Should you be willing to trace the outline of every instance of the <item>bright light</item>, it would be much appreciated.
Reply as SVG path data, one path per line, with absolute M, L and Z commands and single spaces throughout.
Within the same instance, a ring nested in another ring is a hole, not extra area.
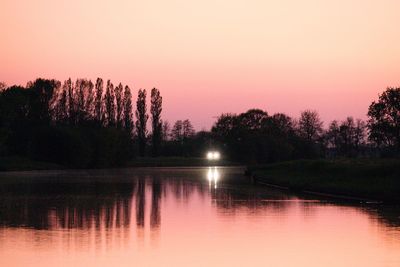
M 219 152 L 217 151 L 211 151 L 207 153 L 207 159 L 211 161 L 218 160 L 222 157 L 221 156 Z
M 213 179 L 213 175 L 214 177 L 212 169 L 211 170 L 211 166 L 208 171 L 208 172 L 207 176 L 209 181 L 212 181 Z
M 213 176 L 215 182 L 217 182 L 217 180 L 218 180 L 220 176 L 219 172 L 216 167 L 214 167 L 214 171 Z
M 211 187 L 213 183 L 214 185 L 215 190 L 217 187 L 218 181 L 220 178 L 220 173 L 217 167 L 209 167 L 208 169 L 207 176 L 209 183 L 210 188 Z

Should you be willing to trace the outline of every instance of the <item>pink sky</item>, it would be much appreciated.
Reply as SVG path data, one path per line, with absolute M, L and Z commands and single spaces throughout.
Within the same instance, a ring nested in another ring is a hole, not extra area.
M 317 109 L 324 120 L 343 119 L 348 115 L 364 118 L 370 103 L 388 86 L 400 86 L 400 29 L 398 19 L 400 0 L 341 0 L 333 1 L 311 0 L 207 0 L 197 1 L 177 0 L 115 1 L 99 0 L 88 1 L 76 0 L 65 1 L 47 0 L 24 1 L 20 0 L 0 0 L 0 34 L 1 38 L 0 61 L 0 80 L 9 84 L 23 84 L 37 77 L 54 78 L 61 80 L 80 77 L 94 79 L 98 76 L 128 85 L 135 89 L 156 87 L 160 89 L 164 98 L 164 118 L 172 122 L 178 119 L 190 118 L 197 129 L 210 128 L 216 116 L 224 112 L 241 112 L 254 107 L 266 110 L 270 113 L 283 112 L 295 117 L 304 109 Z

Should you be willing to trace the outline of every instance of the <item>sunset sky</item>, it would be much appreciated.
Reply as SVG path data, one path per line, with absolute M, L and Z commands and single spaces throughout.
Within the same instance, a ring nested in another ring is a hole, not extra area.
M 197 129 L 209 129 L 216 117 L 224 112 L 238 113 L 254 107 L 264 109 L 270 113 L 283 112 L 295 117 L 304 109 L 317 109 L 323 120 L 343 119 L 348 115 L 365 119 L 368 106 L 387 86 L 400 86 L 400 32 L 399 21 L 400 1 L 396 0 L 301 0 L 205 0 L 199 1 L 177 0 L 107 0 L 71 0 L 67 1 L 47 0 L 24 1 L 20 0 L 0 0 L 0 80 L 9 85 L 21 84 L 38 77 L 61 79 L 93 78 L 100 77 L 128 85 L 134 89 L 158 87 L 164 98 L 164 110 L 163 117 L 172 123 L 178 119 L 190 118 Z

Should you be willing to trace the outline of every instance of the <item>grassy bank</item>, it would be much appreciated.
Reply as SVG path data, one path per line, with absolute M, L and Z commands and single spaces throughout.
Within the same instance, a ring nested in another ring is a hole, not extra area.
M 352 159 L 350 160 L 304 160 L 285 162 L 261 166 L 248 167 L 248 172 L 259 181 L 276 185 L 287 187 L 292 190 L 301 191 L 315 191 L 323 193 L 340 195 L 393 202 L 400 202 L 400 159 Z

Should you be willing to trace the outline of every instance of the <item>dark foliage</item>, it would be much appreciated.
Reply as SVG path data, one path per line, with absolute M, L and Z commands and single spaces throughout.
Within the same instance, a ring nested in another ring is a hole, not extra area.
M 147 139 L 147 123 L 148 117 L 147 113 L 146 96 L 146 90 L 141 88 L 138 92 L 138 96 L 136 104 L 136 110 L 135 114 L 137 119 L 136 124 L 137 137 L 139 146 L 139 155 L 141 156 L 145 156 Z
M 371 104 L 368 111 L 369 120 L 368 125 L 370 132 L 369 139 L 379 147 L 381 148 L 385 155 L 399 155 L 400 149 L 400 88 L 387 88 L 379 97 L 378 101 Z
M 162 105 L 162 98 L 158 89 L 154 88 L 151 91 L 151 105 L 150 112 L 151 110 L 152 130 L 152 155 L 155 156 L 159 156 L 162 137 L 162 123 L 161 119 Z
M 267 112 L 253 109 L 239 115 L 229 114 L 224 114 L 220 117 L 212 128 L 212 132 L 214 136 L 221 144 L 226 154 L 231 155 L 232 159 L 243 162 L 254 163 L 267 162 L 271 162 L 296 158 L 300 153 L 302 139 L 296 134 L 295 125 L 292 119 L 288 116 L 284 114 L 276 114 L 270 117 Z
M 219 150 L 225 159 L 246 163 L 265 163 L 304 158 L 316 158 L 394 156 L 399 155 L 400 147 L 400 88 L 389 88 L 380 96 L 378 101 L 371 104 L 368 113 L 369 118 L 368 123 L 349 117 L 340 122 L 333 120 L 325 131 L 317 112 L 310 110 L 303 111 L 297 121 L 282 113 L 270 115 L 265 111 L 258 109 L 252 109 L 240 114 L 223 114 L 217 119 L 210 132 L 204 130 L 196 133 L 189 119 L 177 120 L 171 129 L 169 122 L 161 120 L 162 106 L 162 98 L 159 90 L 155 88 L 151 89 L 150 108 L 152 133 L 147 132 L 147 123 L 148 119 L 145 89 L 139 89 L 136 104 L 136 121 L 134 121 L 132 95 L 130 88 L 119 83 L 115 88 L 109 79 L 104 87 L 103 79 L 98 78 L 95 83 L 85 79 L 79 79 L 74 82 L 69 78 L 62 84 L 55 80 L 38 79 L 28 83 L 26 87 L 16 86 L 7 87 L 4 83 L 0 83 L 0 157 L 18 157 L 76 168 L 122 166 L 135 157 L 135 150 L 142 157 L 148 155 L 147 150 L 154 156 L 181 157 L 203 157 L 208 150 Z
M 106 167 L 122 165 L 128 160 L 134 156 L 132 133 L 132 114 L 124 114 L 132 112 L 129 88 L 125 90 L 125 97 L 122 97 L 122 84 L 117 87 L 117 96 L 115 101 L 115 94 L 112 84 L 108 80 L 106 93 L 103 97 L 102 88 L 102 80 L 98 78 L 95 87 L 90 80 L 78 79 L 74 84 L 69 78 L 62 86 L 60 82 L 53 80 L 38 79 L 33 82 L 29 82 L 26 88 L 15 86 L 4 89 L 0 92 L 0 156 L 22 156 L 37 160 L 56 163 L 71 167 Z M 125 123 L 129 124 L 124 129 Z

